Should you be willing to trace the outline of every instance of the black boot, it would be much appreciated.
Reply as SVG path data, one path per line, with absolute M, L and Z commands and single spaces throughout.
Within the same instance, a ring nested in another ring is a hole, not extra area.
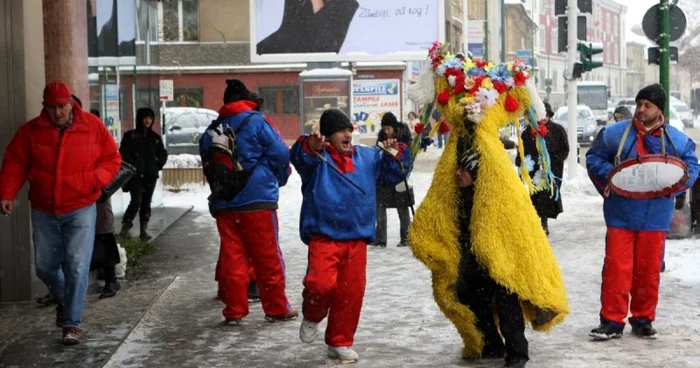
M 152 238 L 150 234 L 148 232 L 148 221 L 141 221 L 140 226 L 140 235 L 139 237 L 143 240 L 149 240 Z
M 101 299 L 105 298 L 114 297 L 116 294 L 119 289 L 120 291 L 120 285 L 118 281 L 113 281 L 115 282 L 106 282 L 104 287 L 100 293 L 99 298 Z
M 131 238 L 131 234 L 129 232 L 132 227 L 133 227 L 133 223 L 130 221 L 126 222 L 122 222 L 122 228 L 119 234 L 120 237 L 125 238 Z
M 247 294 L 248 299 L 249 303 L 253 303 L 260 302 L 260 295 L 258 286 L 256 281 L 251 281 L 249 284 Z

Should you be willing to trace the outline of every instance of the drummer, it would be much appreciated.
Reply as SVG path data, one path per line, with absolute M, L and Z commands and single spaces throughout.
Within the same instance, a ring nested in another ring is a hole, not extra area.
M 625 198 L 610 191 L 609 176 L 617 163 L 640 156 L 659 155 L 664 151 L 671 155 L 677 155 L 687 166 L 688 177 L 684 188 L 691 187 L 696 179 L 700 170 L 693 141 L 682 132 L 670 126 L 663 114 L 667 101 L 667 95 L 661 85 L 655 84 L 642 88 L 636 97 L 636 110 L 633 119 L 619 121 L 607 127 L 585 155 L 589 176 L 599 192 L 604 196 L 604 215 L 607 228 L 605 257 L 602 278 L 600 325 L 589 332 L 589 336 L 597 340 L 605 340 L 622 337 L 629 306 L 631 330 L 635 336 L 646 339 L 656 339 L 657 333 L 651 324 L 655 319 L 663 249 L 674 208 L 674 197 L 685 189 L 654 199 L 639 199 Z

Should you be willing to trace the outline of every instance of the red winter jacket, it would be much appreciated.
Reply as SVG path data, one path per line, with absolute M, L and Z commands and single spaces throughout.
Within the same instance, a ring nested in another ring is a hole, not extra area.
M 114 139 L 99 118 L 82 110 L 78 105 L 74 104 L 72 125 L 62 132 L 55 127 L 44 110 L 38 117 L 21 126 L 6 149 L 3 164 L 0 170 L 0 200 L 12 200 L 28 178 L 30 184 L 29 195 L 32 208 L 47 213 L 58 215 L 68 213 L 92 204 L 100 197 L 102 188 L 111 182 L 116 175 L 121 165 L 121 158 Z

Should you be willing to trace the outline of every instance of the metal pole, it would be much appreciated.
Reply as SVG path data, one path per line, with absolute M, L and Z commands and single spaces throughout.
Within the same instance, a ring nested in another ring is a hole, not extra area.
M 568 34 L 567 66 L 569 70 L 568 77 L 568 115 L 568 138 L 569 146 L 573 148 L 570 151 L 568 159 L 568 175 L 569 179 L 575 178 L 577 174 L 578 164 L 577 155 L 578 157 L 577 142 L 577 122 L 576 118 L 577 100 L 577 80 L 573 78 L 573 70 L 577 54 L 577 15 L 578 11 L 577 4 L 577 0 L 568 0 L 568 7 L 567 11 L 568 17 L 568 26 L 567 30 Z
M 484 10 L 485 8 L 484 15 L 484 52 L 483 59 L 485 60 L 489 60 L 489 29 L 488 25 L 489 23 L 488 19 L 489 15 L 488 6 L 488 0 L 484 0 Z
M 670 57 L 669 36 L 670 27 L 669 14 L 669 0 L 660 0 L 660 24 L 659 49 L 660 81 L 667 95 L 664 114 L 667 118 L 670 114 L 669 107 L 670 80 L 669 75 Z
M 463 12 L 462 17 L 462 51 L 465 56 L 468 55 L 468 0 L 462 0 L 462 8 Z
M 500 29 L 501 45 L 500 62 L 505 64 L 506 60 L 506 37 L 505 30 L 506 26 L 505 21 L 505 0 L 501 0 L 500 3 L 501 26 Z

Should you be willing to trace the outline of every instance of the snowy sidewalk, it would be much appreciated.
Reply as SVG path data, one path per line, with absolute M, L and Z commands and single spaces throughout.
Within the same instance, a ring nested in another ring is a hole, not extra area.
M 298 336 L 300 321 L 274 324 L 265 323 L 260 304 L 252 304 L 250 314 L 239 327 L 222 327 L 221 303 L 213 298 L 216 293 L 213 272 L 218 252 L 218 238 L 215 226 L 205 207 L 206 189 L 188 195 L 183 193 L 165 198 L 169 205 L 194 204 L 196 209 L 158 239 L 159 249 L 153 260 L 153 269 L 161 276 L 172 274 L 178 275 L 108 361 L 107 367 L 320 367 L 337 365 L 325 357 L 326 348 L 322 341 L 307 345 L 300 342 Z M 602 216 L 602 201 L 583 177 L 566 186 L 563 199 L 566 212 L 550 224 L 552 231 L 550 240 L 563 270 L 572 312 L 566 321 L 548 335 L 526 331 L 530 342 L 531 367 L 700 367 L 700 307 L 700 274 L 696 269 L 700 259 L 700 245 L 695 240 L 669 241 L 666 250 L 667 272 L 662 275 L 660 301 L 655 325 L 660 335 L 657 341 L 646 341 L 632 337 L 628 327 L 622 339 L 605 342 L 591 342 L 586 334 L 598 324 L 600 276 L 603 259 L 605 229 Z M 384 249 L 370 248 L 368 254 L 367 289 L 355 347 L 360 356 L 359 367 L 502 367 L 502 360 L 464 361 L 459 358 L 461 342 L 455 330 L 438 309 L 432 297 L 429 272 L 411 256 L 410 249 L 393 247 L 398 241 L 398 216 L 389 210 L 389 247 Z M 294 308 L 301 309 L 301 282 L 306 269 L 307 248 L 298 238 L 298 219 L 301 199 L 299 178 L 295 173 L 280 195 L 280 239 L 287 266 L 287 293 Z M 418 201 L 423 198 L 431 180 L 431 173 L 416 172 L 414 180 Z

